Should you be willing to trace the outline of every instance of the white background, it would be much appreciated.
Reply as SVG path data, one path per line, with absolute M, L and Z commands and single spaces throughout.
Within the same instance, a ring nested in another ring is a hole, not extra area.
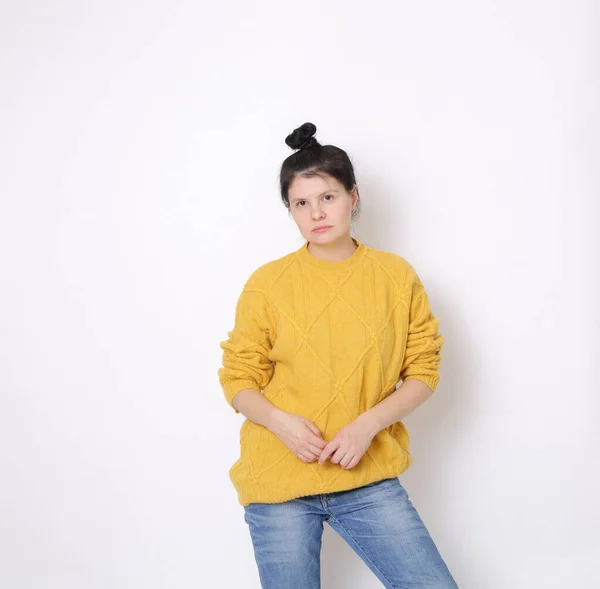
M 317 139 L 346 149 L 355 163 L 363 209 L 355 235 L 370 246 L 397 252 L 412 263 L 422 278 L 445 337 L 441 382 L 435 396 L 407 419 L 415 463 L 401 478 L 462 589 L 592 588 L 600 583 L 599 389 L 598 156 L 600 85 L 597 6 L 591 1 L 475 0 L 404 2 L 185 2 L 3 1 L 0 14 L 0 194 L 0 328 L 0 586 L 10 589 L 260 587 L 249 534 L 227 471 L 238 456 L 238 432 L 243 419 L 227 406 L 216 378 L 222 352 L 218 345 L 233 325 L 234 306 L 244 281 L 257 266 L 296 249 L 304 242 L 278 196 L 277 174 L 289 151 L 284 136 L 307 120 L 317 124 Z M 322 556 L 323 587 L 376 588 L 380 582 L 327 525 Z

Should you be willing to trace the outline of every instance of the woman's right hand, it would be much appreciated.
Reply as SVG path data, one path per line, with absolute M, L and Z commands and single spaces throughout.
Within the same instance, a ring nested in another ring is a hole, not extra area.
M 320 431 L 311 421 L 304 417 L 290 412 L 279 410 L 276 417 L 273 421 L 269 428 L 299 459 L 305 462 L 314 462 L 319 456 L 323 448 L 327 445 L 327 441 L 323 439 Z

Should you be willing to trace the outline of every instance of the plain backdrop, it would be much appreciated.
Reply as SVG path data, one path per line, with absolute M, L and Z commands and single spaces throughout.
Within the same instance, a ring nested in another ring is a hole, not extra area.
M 530 0 L 233 2 L 22 0 L 0 4 L 0 394 L 0 585 L 7 589 L 87 589 L 260 587 L 249 534 L 228 471 L 238 456 L 241 420 L 226 403 L 217 379 L 222 353 L 219 344 L 233 326 L 235 302 L 246 279 L 257 266 L 296 250 L 304 241 L 280 199 L 277 182 L 281 161 L 290 154 L 284 136 L 307 120 L 316 123 L 318 140 L 345 148 L 355 164 L 363 209 L 354 234 L 368 245 L 402 254 L 420 274 L 445 338 L 440 385 L 434 396 L 408 418 L 414 464 L 400 477 L 462 589 L 589 588 L 600 585 L 600 459 L 598 231 L 600 96 L 598 7 L 592 0 Z M 323 588 L 376 588 L 380 582 L 327 525 L 322 554 Z

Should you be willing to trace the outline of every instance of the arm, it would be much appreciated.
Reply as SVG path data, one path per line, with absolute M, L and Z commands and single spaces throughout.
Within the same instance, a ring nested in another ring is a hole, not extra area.
M 400 372 L 402 383 L 395 391 L 359 417 L 375 434 L 405 417 L 430 397 L 436 389 L 440 379 L 439 370 L 441 362 L 441 349 L 445 339 L 439 332 L 439 320 L 431 312 L 427 294 L 415 270 L 409 265 L 411 287 L 408 291 L 409 302 L 409 321 L 406 348 Z
M 223 366 L 218 370 L 219 378 L 227 401 L 236 413 L 241 413 L 250 420 L 265 427 L 279 437 L 298 458 L 306 462 L 314 462 L 325 443 L 318 428 L 305 417 L 281 410 L 271 403 L 261 392 L 268 384 L 274 373 L 274 365 L 269 358 L 275 328 L 266 294 L 260 289 L 250 287 L 252 281 L 248 281 L 237 303 L 234 329 L 228 333 L 229 339 L 220 343 L 223 353 Z
M 353 468 L 358 462 L 377 433 L 404 418 L 431 396 L 437 387 L 439 380 L 440 353 L 444 340 L 443 336 L 438 333 L 439 320 L 434 317 L 430 309 L 426 292 L 414 269 L 409 265 L 410 279 L 406 294 L 408 309 L 408 325 L 405 351 L 399 376 L 403 382 L 396 390 L 339 431 L 331 442 L 324 448 L 318 460 L 321 464 L 333 453 L 331 461 L 339 464 L 344 468 Z
M 228 332 L 228 339 L 219 343 L 222 350 L 222 365 L 217 372 L 226 400 L 236 413 L 240 413 L 237 407 L 231 402 L 242 390 L 253 389 L 268 403 L 261 393 L 273 376 L 274 366 L 270 359 L 271 340 L 274 329 L 266 293 L 260 289 L 255 287 L 251 276 L 245 285 L 236 305 L 234 329 Z
M 236 412 L 241 413 L 250 420 L 256 423 L 264 426 L 271 430 L 275 428 L 277 423 L 281 418 L 282 411 L 273 405 L 261 392 L 256 389 L 249 388 L 242 390 L 236 394 L 231 403 Z
M 403 382 L 396 390 L 370 409 L 361 414 L 357 419 L 373 437 L 382 430 L 405 418 L 420 405 L 426 401 L 433 393 L 429 386 L 420 380 L 411 378 Z

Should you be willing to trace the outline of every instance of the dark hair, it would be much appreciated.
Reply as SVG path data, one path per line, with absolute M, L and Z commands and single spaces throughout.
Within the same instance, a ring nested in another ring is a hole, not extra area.
M 297 151 L 286 158 L 281 166 L 280 179 L 281 197 L 286 208 L 290 209 L 288 193 L 289 187 L 296 176 L 311 177 L 328 175 L 339 181 L 349 193 L 356 184 L 354 169 L 349 157 L 344 150 L 332 145 L 322 145 L 315 139 L 316 127 L 313 123 L 307 122 L 297 128 L 286 137 L 285 141 L 288 146 Z M 356 206 L 352 213 L 352 217 L 358 214 L 360 205 L 360 194 Z

